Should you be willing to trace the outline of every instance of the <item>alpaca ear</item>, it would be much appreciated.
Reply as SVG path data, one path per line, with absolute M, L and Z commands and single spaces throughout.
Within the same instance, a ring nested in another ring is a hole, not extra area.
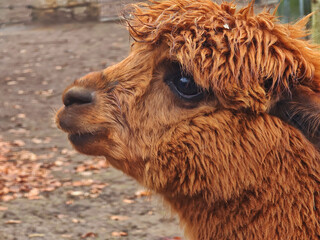
M 292 91 L 290 95 L 283 99 L 279 100 L 271 109 L 269 113 L 276 116 L 298 129 L 317 147 L 320 149 L 320 92 L 316 92 L 306 86 L 298 85 Z

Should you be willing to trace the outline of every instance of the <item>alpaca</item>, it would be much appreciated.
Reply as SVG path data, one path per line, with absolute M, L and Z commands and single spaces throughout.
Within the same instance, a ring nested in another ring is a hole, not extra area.
M 141 184 L 160 195 L 179 217 L 187 238 L 195 240 L 231 239 L 320 239 L 320 48 L 304 39 L 307 34 L 305 27 L 310 15 L 295 24 L 281 24 L 275 15 L 266 10 L 256 15 L 253 10 L 253 3 L 237 11 L 233 3 L 217 4 L 208 0 L 165 0 L 133 5 L 127 21 L 128 29 L 134 41 L 129 56 L 122 61 L 99 72 L 91 73 L 77 80 L 64 91 L 63 98 L 64 106 L 57 112 L 56 121 L 59 128 L 66 132 L 73 147 L 83 154 L 104 156 L 112 165 L 135 179 Z

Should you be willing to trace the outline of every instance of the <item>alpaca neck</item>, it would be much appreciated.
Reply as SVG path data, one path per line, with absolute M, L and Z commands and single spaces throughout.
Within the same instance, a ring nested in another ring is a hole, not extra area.
M 186 233 L 190 240 L 232 239 L 303 239 L 307 240 L 312 239 L 319 239 L 320 233 L 320 198 L 314 186 L 297 185 L 299 181 L 291 183 L 296 187 L 293 189 L 287 189 L 275 182 L 266 182 L 260 187 L 254 190 L 249 190 L 245 191 L 238 197 L 227 200 L 222 200 L 211 203 L 206 202 L 201 196 L 189 198 L 185 197 L 166 199 L 183 220 L 182 224 L 185 225 Z

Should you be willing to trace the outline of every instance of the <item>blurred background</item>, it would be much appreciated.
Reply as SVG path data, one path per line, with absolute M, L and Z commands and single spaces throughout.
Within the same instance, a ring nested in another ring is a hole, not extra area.
M 65 87 L 79 77 L 91 72 L 100 70 L 122 60 L 129 52 L 130 38 L 124 26 L 120 23 L 119 14 L 124 5 L 136 1 L 130 0 L 0 0 L 0 240 L 43 239 L 47 240 L 68 239 L 87 239 L 180 240 L 183 236 L 177 221 L 155 196 L 151 196 L 133 180 L 110 167 L 103 158 L 93 158 L 77 154 L 71 147 L 65 134 L 55 128 L 54 118 L 55 112 L 62 104 L 61 95 Z M 310 26 L 313 41 L 320 43 L 319 31 L 320 27 L 319 0 L 283 0 L 279 6 L 279 15 L 283 22 L 293 22 L 315 10 Z M 277 0 L 255 0 L 256 13 L 265 8 L 275 8 L 278 4 Z M 245 5 L 248 3 L 240 0 L 238 5 Z

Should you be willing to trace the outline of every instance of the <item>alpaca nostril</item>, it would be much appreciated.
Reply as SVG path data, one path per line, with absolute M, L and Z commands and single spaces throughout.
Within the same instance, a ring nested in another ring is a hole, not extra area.
M 64 94 L 63 98 L 63 102 L 65 106 L 69 106 L 73 104 L 79 104 L 77 105 L 86 104 L 93 102 L 94 94 L 94 93 L 92 90 L 83 88 L 81 87 L 72 87 Z

